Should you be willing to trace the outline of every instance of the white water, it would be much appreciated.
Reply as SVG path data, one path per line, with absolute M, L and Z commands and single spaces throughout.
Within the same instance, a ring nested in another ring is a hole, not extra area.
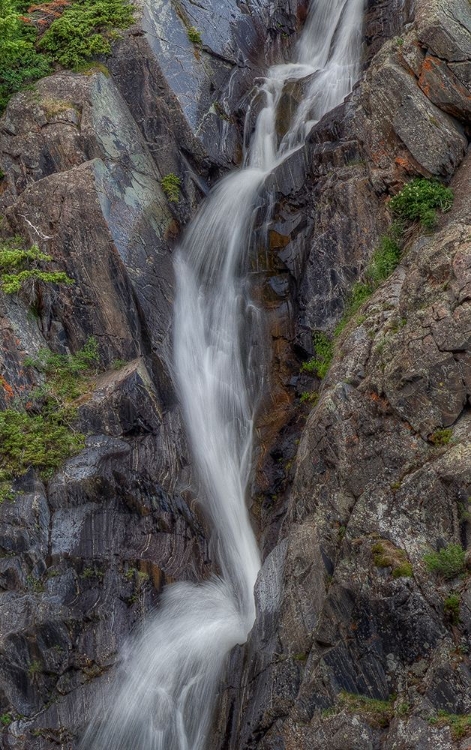
M 177 295 L 175 305 L 175 375 L 200 484 L 199 491 L 203 507 L 212 525 L 211 551 L 221 575 L 201 584 L 177 583 L 165 589 L 159 611 L 132 645 L 119 674 L 105 717 L 91 725 L 80 747 L 90 750 L 204 750 L 217 690 L 226 655 L 234 645 L 245 642 L 255 618 L 253 588 L 261 564 L 246 505 L 251 473 L 254 414 L 259 396 L 261 375 L 257 367 L 257 333 L 260 329 L 260 313 L 250 300 L 246 269 L 254 220 L 266 177 L 302 143 L 311 126 L 346 97 L 359 74 L 363 0 L 312 0 L 314 4 L 297 47 L 296 63 L 272 66 L 261 87 L 265 98 L 242 168 L 220 182 L 190 225 L 176 261 Z M 304 96 L 281 143 L 276 132 L 277 110 L 285 83 L 297 81 L 303 86 Z

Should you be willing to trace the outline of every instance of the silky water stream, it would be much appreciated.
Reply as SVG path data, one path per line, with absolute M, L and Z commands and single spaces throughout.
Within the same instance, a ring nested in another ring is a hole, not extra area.
M 205 750 L 218 687 L 227 654 L 234 645 L 244 643 L 255 619 L 253 588 L 261 564 L 246 505 L 251 473 L 254 414 L 259 394 L 260 374 L 257 359 L 260 313 L 249 297 L 248 259 L 254 223 L 267 176 L 301 145 L 313 124 L 345 98 L 358 77 L 364 0 L 312 0 L 312 7 L 296 49 L 296 62 L 271 67 L 259 88 L 264 100 L 241 168 L 217 184 L 186 231 L 175 265 L 177 287 L 174 328 L 174 370 L 197 475 L 200 481 L 199 494 L 212 531 L 211 552 L 221 574 L 199 584 L 180 582 L 165 588 L 158 611 L 129 648 L 108 700 L 108 709 L 90 725 L 80 747 L 86 750 Z M 276 125 L 277 110 L 285 84 L 297 81 L 304 94 L 285 136 L 279 141 Z

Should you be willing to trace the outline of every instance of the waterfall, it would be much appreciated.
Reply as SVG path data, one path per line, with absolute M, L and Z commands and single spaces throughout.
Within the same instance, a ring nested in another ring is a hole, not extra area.
M 301 144 L 312 125 L 347 96 L 359 74 L 363 0 L 315 0 L 296 50 L 296 62 L 271 67 L 259 89 L 265 98 L 241 168 L 219 182 L 187 229 L 175 263 L 177 286 L 174 333 L 174 370 L 195 465 L 201 502 L 212 528 L 211 549 L 220 574 L 200 584 L 181 582 L 165 588 L 159 609 L 132 644 L 115 681 L 106 713 L 90 725 L 80 747 L 89 750 L 205 750 L 216 694 L 226 656 L 233 646 L 245 642 L 255 619 L 253 588 L 261 564 L 246 505 L 251 473 L 254 415 L 260 394 L 257 337 L 261 328 L 259 311 L 250 299 L 247 265 L 253 227 L 266 177 Z M 276 127 L 277 111 L 286 83 L 301 85 L 303 96 L 286 133 L 280 140 Z

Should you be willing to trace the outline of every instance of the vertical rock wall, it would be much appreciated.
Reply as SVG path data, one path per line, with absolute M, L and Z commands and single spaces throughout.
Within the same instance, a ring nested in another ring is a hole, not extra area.
M 142 7 L 141 20 L 116 42 L 112 56 L 84 76 L 61 71 L 13 98 L 0 122 L 0 187 L 1 233 L 6 237 L 19 234 L 27 247 L 34 243 L 53 258 L 51 267 L 67 272 L 75 284 L 61 287 L 41 284 L 14 297 L 1 294 L 0 405 L 6 409 L 41 381 L 41 375 L 23 362 L 46 346 L 59 353 L 77 352 L 92 335 L 98 342 L 101 368 L 79 406 L 79 428 L 87 435 L 86 448 L 45 483 L 32 470 L 15 483 L 16 500 L 0 505 L 0 685 L 1 747 L 19 750 L 72 749 L 105 690 L 111 669 L 133 627 L 152 611 L 164 583 L 183 578 L 203 578 L 212 572 L 205 529 L 192 490 L 191 463 L 170 376 L 173 286 L 172 247 L 214 178 L 240 158 L 243 119 L 253 78 L 265 63 L 264 55 L 280 54 L 296 31 L 298 7 L 291 3 L 276 3 L 267 8 L 251 3 L 182 4 L 169 2 Z M 181 179 L 179 202 L 170 202 L 161 187 L 161 179 L 172 172 Z M 188 28 L 199 27 L 201 44 L 190 43 Z
M 216 747 L 265 750 L 406 750 L 468 747 L 467 730 L 457 730 L 451 714 L 470 714 L 469 609 L 469 576 L 444 582 L 428 571 L 423 559 L 425 552 L 469 540 L 468 503 L 470 494 L 468 285 L 470 204 L 469 130 L 471 13 L 468 2 L 417 2 L 414 6 L 370 2 L 366 17 L 367 69 L 347 102 L 325 118 L 314 130 L 304 148 L 273 175 L 277 197 L 267 289 L 274 341 L 273 396 L 260 420 L 267 441 L 261 454 L 256 507 L 265 561 L 256 587 L 258 618 L 246 647 L 233 652 L 217 718 Z M 377 246 L 389 222 L 387 199 L 417 174 L 450 181 L 456 196 L 454 209 L 442 219 L 435 232 L 410 234 L 401 266 L 361 309 L 337 340 L 332 368 L 322 384 L 299 374 L 300 360 L 312 354 L 312 330 L 333 331 L 349 288 Z M 320 391 L 317 406 L 303 407 L 298 398 L 304 389 Z M 460 603 L 453 618 L 447 608 L 450 594 Z

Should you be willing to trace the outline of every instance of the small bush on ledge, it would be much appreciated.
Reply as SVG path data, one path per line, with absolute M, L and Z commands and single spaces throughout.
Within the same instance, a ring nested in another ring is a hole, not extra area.
M 178 202 L 180 198 L 180 191 L 181 181 L 179 177 L 173 173 L 169 173 L 161 179 L 161 186 L 164 193 L 170 202 Z
M 14 238 L 0 245 L 0 284 L 3 291 L 7 294 L 15 294 L 19 292 L 26 282 L 36 280 L 44 283 L 65 284 L 72 284 L 75 282 L 65 272 L 44 270 L 43 265 L 52 261 L 52 257 L 41 252 L 37 245 L 33 245 L 30 249 L 26 250 L 19 248 L 20 238 Z
M 80 69 L 98 55 L 108 54 L 111 49 L 111 42 L 117 35 L 116 29 L 123 29 L 133 24 L 134 7 L 128 0 L 54 0 L 29 6 L 24 0 L 0 0 L 0 114 L 12 95 L 52 72 L 56 64 L 76 70 Z
M 202 39 L 200 31 L 196 28 L 196 27 L 192 26 L 188 28 L 187 33 L 188 38 L 190 42 L 196 45 L 201 45 L 202 43 Z
M 347 298 L 343 314 L 334 331 L 333 340 L 323 333 L 314 333 L 314 342 L 316 356 L 302 366 L 302 371 L 315 373 L 319 378 L 323 378 L 328 371 L 333 355 L 335 339 L 338 338 L 354 315 L 376 290 L 393 272 L 400 262 L 404 241 L 405 230 L 408 224 L 419 222 L 424 229 L 431 229 L 436 225 L 436 211 L 446 212 L 450 210 L 454 198 L 453 191 L 436 180 L 417 178 L 408 183 L 389 203 L 390 209 L 396 217 L 386 234 L 381 237 L 378 245 L 361 277 L 353 286 Z
M 30 391 L 24 398 L 23 403 L 16 404 L 0 413 L 0 502 L 15 499 L 10 485 L 14 479 L 26 473 L 30 467 L 36 468 L 45 480 L 68 458 L 80 452 L 85 444 L 85 436 L 73 426 L 77 415 L 76 399 L 90 387 L 90 378 L 98 369 L 98 352 L 96 340 L 91 337 L 82 349 L 74 355 L 55 354 L 46 349 L 40 351 L 37 358 L 25 358 L 25 367 L 33 367 L 43 374 L 45 379 L 43 385 Z
M 463 572 L 465 567 L 465 552 L 460 544 L 451 544 L 443 548 L 438 552 L 432 552 L 423 556 L 428 570 L 435 573 L 446 580 L 454 578 Z
M 391 199 L 389 206 L 393 213 L 403 220 L 411 222 L 419 221 L 424 229 L 432 229 L 437 222 L 436 211 L 446 212 L 450 210 L 453 203 L 454 196 L 452 190 L 446 187 L 436 180 L 432 180 L 424 178 L 415 178 L 409 183 L 395 196 Z

